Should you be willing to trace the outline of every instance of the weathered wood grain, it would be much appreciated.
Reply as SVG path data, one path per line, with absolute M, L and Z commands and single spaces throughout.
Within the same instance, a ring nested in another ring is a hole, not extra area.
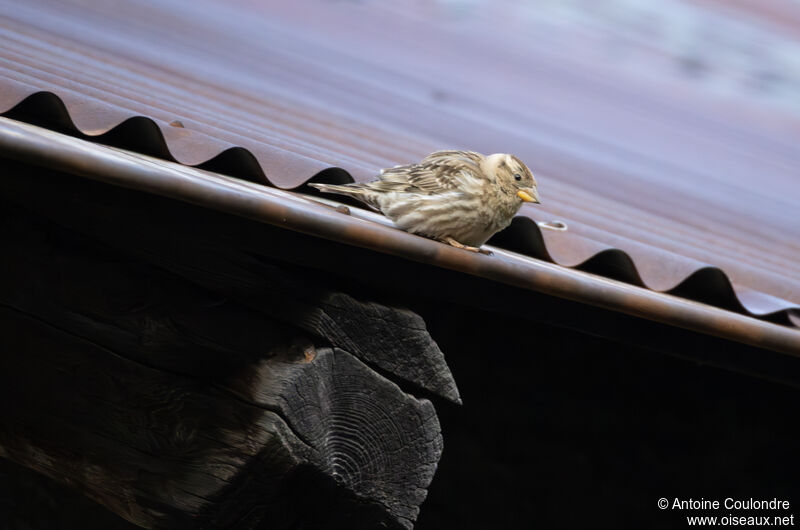
M 123 519 L 82 494 L 31 469 L 5 458 L 0 458 L 0 518 L 4 530 L 137 530 L 139 527 Z
M 6 187 L 0 215 L 0 236 L 4 250 L 0 271 L 0 454 L 77 489 L 139 526 L 150 528 L 410 528 L 415 520 L 442 451 L 441 431 L 431 402 L 411 396 L 346 350 L 358 350 L 362 358 L 375 351 L 397 355 L 396 366 L 415 366 L 401 358 L 438 351 L 417 315 L 305 283 L 303 273 L 260 257 L 243 258 L 222 242 L 197 250 L 206 239 L 164 229 L 157 237 L 145 237 L 155 226 L 127 226 L 113 246 L 99 240 L 124 212 L 108 212 L 107 224 L 97 211 L 75 212 L 76 221 L 66 214 L 75 204 L 65 203 L 57 223 L 32 212 Z M 387 333 L 380 340 L 367 338 L 376 328 Z M 77 232 L 72 222 L 93 233 L 91 237 Z

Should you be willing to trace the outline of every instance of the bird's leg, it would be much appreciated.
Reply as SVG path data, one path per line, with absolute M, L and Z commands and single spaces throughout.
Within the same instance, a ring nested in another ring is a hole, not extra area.
M 450 237 L 446 237 L 441 240 L 454 247 L 464 249 L 472 252 L 481 253 L 487 255 L 492 255 L 491 251 L 477 247 L 465 245 L 461 243 Z

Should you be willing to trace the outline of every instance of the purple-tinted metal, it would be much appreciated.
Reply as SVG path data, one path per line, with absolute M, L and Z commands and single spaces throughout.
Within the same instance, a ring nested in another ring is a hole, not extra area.
M 319 202 L 291 192 L 278 190 L 137 154 L 97 145 L 5 118 L 0 118 L 0 155 L 73 173 L 104 182 L 173 198 L 309 234 L 414 260 L 520 287 L 617 311 L 793 355 L 800 356 L 800 330 L 767 322 L 673 296 L 655 292 L 499 249 L 491 256 L 474 253 L 388 227 L 382 216 L 353 208 L 346 214 Z
M 239 158 L 250 157 L 251 178 L 286 189 L 296 188 L 325 168 L 341 166 L 357 180 L 369 179 L 381 167 L 413 161 L 436 148 L 452 147 L 513 152 L 525 160 L 539 177 L 544 205 L 522 209 L 533 220 L 567 222 L 566 233 L 527 227 L 531 238 L 542 238 L 546 256 L 558 264 L 601 271 L 620 270 L 618 278 L 659 291 L 673 291 L 705 301 L 724 300 L 745 314 L 766 315 L 792 322 L 787 311 L 800 303 L 800 196 L 797 175 L 800 153 L 793 142 L 800 130 L 799 116 L 750 96 L 716 94 L 664 58 L 655 31 L 623 61 L 602 61 L 605 51 L 590 31 L 559 32 L 546 24 L 530 26 L 520 3 L 485 4 L 468 1 L 455 10 L 446 3 L 410 8 L 387 3 L 305 2 L 82 2 L 44 1 L 0 2 L 0 114 L 40 90 L 57 95 L 80 134 L 99 136 L 136 115 L 151 119 L 147 134 L 164 143 L 172 158 L 184 164 L 198 165 L 233 147 L 245 148 Z M 626 70 L 625 61 L 637 61 L 646 66 Z M 711 16 L 714 0 L 704 0 Z

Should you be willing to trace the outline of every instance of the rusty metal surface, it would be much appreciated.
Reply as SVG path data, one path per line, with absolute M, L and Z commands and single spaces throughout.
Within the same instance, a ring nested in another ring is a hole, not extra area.
M 530 7 L 518 2 L 439 2 L 420 4 L 330 2 L 151 2 L 7 1 L 0 1 L 0 113 L 34 115 L 62 130 L 106 140 L 137 139 L 130 144 L 191 166 L 214 159 L 213 169 L 286 189 L 295 189 L 328 167 L 341 167 L 358 180 L 370 179 L 378 168 L 412 161 L 439 147 L 462 147 L 487 152 L 510 151 L 524 159 L 539 177 L 544 205 L 524 208 L 511 239 L 500 237 L 500 243 L 561 265 L 593 271 L 622 281 L 795 325 L 800 297 L 800 150 L 795 146 L 800 128 L 800 67 L 783 60 L 799 48 L 793 7 L 738 1 L 736 10 L 726 10 L 711 0 L 690 3 L 671 0 L 657 10 L 624 11 L 621 2 L 589 3 L 573 0 Z M 568 231 L 542 230 L 524 219 L 566 221 Z M 729 38 L 744 27 L 742 39 L 726 45 L 715 31 Z M 753 59 L 728 59 L 729 47 Z M 774 28 L 775 10 L 785 14 Z
M 473 253 L 395 229 L 371 212 L 359 213 L 355 208 L 348 214 L 312 199 L 288 191 L 270 188 L 139 154 L 94 144 L 6 118 L 0 118 L 0 155 L 77 174 L 100 181 L 165 196 L 336 241 L 358 246 L 556 296 L 602 307 L 800 357 L 800 330 L 756 319 L 685 299 L 640 288 L 584 272 L 572 270 L 515 253 L 495 248 L 492 256 Z

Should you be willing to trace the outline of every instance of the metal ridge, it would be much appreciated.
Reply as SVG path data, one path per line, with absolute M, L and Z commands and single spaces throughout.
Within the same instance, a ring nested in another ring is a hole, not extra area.
M 8 81 L 8 88 L 0 98 L 0 115 L 24 119 L 35 116 L 38 124 L 86 139 L 114 145 L 190 166 L 196 166 L 235 176 L 247 181 L 261 183 L 284 189 L 298 189 L 312 179 L 329 182 L 349 182 L 371 178 L 371 172 L 358 167 L 345 170 L 319 160 L 270 145 L 259 145 L 257 152 L 203 133 L 183 128 L 179 123 L 171 124 L 100 101 L 66 101 L 53 92 L 37 90 L 14 81 Z M 606 235 L 606 240 L 611 239 L 624 246 L 625 250 L 580 233 L 562 233 L 541 229 L 529 215 L 519 215 L 508 230 L 496 236 L 491 242 L 496 246 L 560 265 L 594 273 L 655 291 L 670 294 L 790 326 L 800 325 L 800 307 L 791 302 L 756 290 L 734 285 L 721 268 L 618 236 Z M 658 258 L 671 266 L 668 270 L 644 271 L 642 256 Z M 76 119 L 75 113 L 81 113 L 81 120 Z M 638 251 L 638 259 L 631 253 Z
M 656 292 L 574 269 L 569 269 L 496 247 L 492 256 L 474 254 L 398 230 L 379 222 L 342 213 L 312 198 L 119 149 L 103 146 L 7 118 L 0 118 L 0 153 L 13 159 L 64 171 L 111 184 L 164 196 L 296 231 L 485 278 L 521 288 L 600 307 L 800 357 L 800 330 L 771 323 L 671 295 Z

